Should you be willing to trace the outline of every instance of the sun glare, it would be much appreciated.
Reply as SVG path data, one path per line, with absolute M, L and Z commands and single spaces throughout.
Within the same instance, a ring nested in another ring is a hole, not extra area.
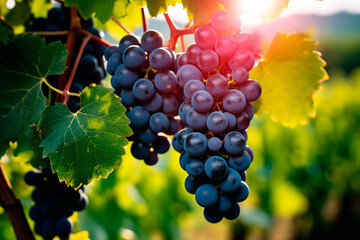
M 278 1 L 276 0 L 241 0 L 243 1 L 239 1 L 239 6 L 238 7 L 242 9 L 242 13 L 241 18 L 243 24 L 250 25 L 257 25 L 262 23 L 264 18 L 265 18 L 270 15 L 271 15 L 272 11 L 274 11 L 274 7 Z

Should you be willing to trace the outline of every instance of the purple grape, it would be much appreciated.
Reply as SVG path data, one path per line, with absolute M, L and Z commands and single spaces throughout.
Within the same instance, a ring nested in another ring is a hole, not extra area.
M 187 99 L 191 99 L 195 92 L 197 92 L 199 90 L 205 90 L 205 85 L 199 80 L 191 80 L 187 82 L 184 87 L 184 94 Z
M 232 89 L 227 92 L 227 93 L 223 98 L 222 100 L 223 106 L 224 109 L 229 112 L 234 114 L 239 113 L 243 110 L 246 104 L 246 99 L 244 95 L 241 91 L 234 89 Z
M 201 26 L 195 31 L 194 36 L 195 41 L 198 46 L 203 49 L 214 49 L 215 43 L 217 37 L 217 33 L 216 32 L 211 26 L 207 25 L 203 26 Z
M 202 50 L 197 57 L 196 62 L 197 66 L 203 71 L 205 72 L 214 70 L 218 67 L 219 63 L 219 58 L 217 54 L 217 53 L 212 50 L 208 49 L 204 49 L 206 50 Z
M 228 127 L 228 120 L 227 116 L 223 113 L 219 111 L 214 111 L 208 116 L 207 121 L 207 127 L 211 132 L 216 133 L 221 133 L 225 131 Z
M 216 97 L 220 97 L 224 95 L 228 92 L 228 80 L 223 75 L 219 74 L 212 74 L 208 79 L 206 83 L 206 89 L 212 96 Z
M 191 99 L 191 104 L 194 109 L 199 112 L 206 112 L 210 110 L 212 108 L 213 104 L 213 98 L 210 93 L 204 90 L 200 90 L 196 92 L 195 92 Z
M 216 40 L 215 49 L 215 50 L 218 56 L 222 58 L 228 58 L 232 56 L 236 50 L 236 42 L 231 36 L 225 35 L 220 37 Z

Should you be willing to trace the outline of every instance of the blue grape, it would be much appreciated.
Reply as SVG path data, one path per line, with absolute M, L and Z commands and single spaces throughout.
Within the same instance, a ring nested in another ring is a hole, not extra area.
M 192 157 L 193 156 L 191 156 L 185 151 L 183 151 L 180 156 L 179 160 L 180 160 L 179 162 L 182 169 L 185 170 L 186 170 L 186 167 L 187 163 L 191 161 Z
M 141 101 L 145 102 L 151 100 L 155 93 L 155 89 L 153 83 L 149 80 L 145 78 L 140 78 L 134 83 L 133 88 L 133 93 L 136 98 Z
M 156 70 L 165 70 L 169 68 L 172 62 L 172 57 L 169 51 L 164 48 L 157 48 L 152 51 L 149 57 L 149 63 L 152 68 Z
M 199 186 L 199 184 L 196 178 L 192 176 L 189 175 L 185 180 L 185 187 L 186 191 L 190 193 L 191 194 L 195 194 L 195 193 Z
M 166 114 L 171 114 L 175 115 L 178 111 L 179 104 L 178 101 L 175 96 L 169 93 L 161 95 L 161 96 L 163 100 L 162 112 Z
M 40 230 L 42 236 L 46 239 L 51 239 L 55 237 L 56 233 L 56 222 L 53 220 L 47 219 L 49 220 L 45 220 L 41 225 Z
M 191 159 L 186 165 L 185 169 L 187 173 L 191 176 L 198 176 L 203 173 L 204 165 L 202 161 L 195 159 Z
M 150 146 L 139 141 L 134 141 L 132 145 L 131 146 L 131 152 L 133 156 L 137 159 L 145 159 L 149 157 L 150 155 Z
M 188 128 L 185 128 L 175 134 L 173 137 L 172 141 L 172 145 L 175 150 L 179 152 L 182 152 L 184 149 L 184 142 L 186 138 L 192 131 L 192 130 Z
M 146 111 L 143 106 L 135 106 L 129 111 L 128 116 L 129 119 L 134 126 L 139 127 L 143 127 L 147 125 L 149 121 L 150 116 L 149 112 Z
M 191 107 L 192 109 L 191 103 L 188 101 L 184 102 L 180 105 L 178 112 L 178 114 L 180 118 L 183 122 L 186 122 L 186 116 L 187 112 Z
M 169 121 L 167 117 L 164 113 L 160 112 L 158 112 L 153 114 L 152 114 L 150 118 L 149 123 L 150 129 L 154 131 L 155 132 L 164 132 L 169 126 Z
M 239 172 L 240 175 L 243 182 L 244 181 L 245 182 L 246 181 L 246 177 L 247 177 L 246 171 Z
M 186 138 L 184 144 L 184 150 L 189 154 L 192 156 L 200 156 L 206 152 L 207 148 L 207 138 L 202 133 L 196 132 L 192 132 L 194 133 L 190 133 Z
M 238 171 L 239 172 L 247 170 L 249 168 L 251 161 L 250 155 L 245 151 L 244 151 L 241 156 L 230 156 L 229 159 L 229 166 Z
M 228 127 L 228 120 L 227 116 L 223 113 L 219 111 L 214 111 L 208 116 L 207 121 L 207 127 L 211 132 L 216 133 L 221 133 L 225 131 Z
M 249 80 L 239 85 L 239 90 L 244 94 L 247 101 L 251 102 L 256 100 L 260 97 L 261 93 L 261 87 L 259 83 L 257 81 L 253 80 Z
M 199 80 L 189 80 L 184 86 L 184 94 L 187 99 L 191 99 L 195 92 L 199 91 L 200 90 L 205 90 L 205 85 Z
M 189 62 L 193 64 L 196 64 L 197 60 L 197 58 L 201 52 L 202 50 L 198 45 L 194 43 L 189 45 L 186 51 L 186 55 Z
M 124 51 L 123 56 L 123 61 L 125 66 L 131 69 L 136 70 L 140 70 L 144 66 L 146 59 L 146 54 L 144 50 L 140 47 L 131 45 L 133 46 L 130 46 Z
M 204 49 L 206 50 L 202 50 L 197 57 L 196 62 L 197 66 L 203 71 L 206 72 L 215 70 L 218 67 L 219 63 L 219 58 L 216 52 L 212 50 L 208 49 Z
M 192 65 L 188 64 L 186 64 L 179 68 L 177 72 L 178 82 L 178 84 L 182 87 L 184 87 L 187 82 L 191 80 L 201 80 L 203 76 L 202 72 L 196 67 Z
M 219 184 L 220 189 L 226 193 L 234 192 L 239 189 L 240 189 L 241 185 L 241 178 L 238 172 L 235 170 L 231 168 L 228 168 L 228 173 L 225 179 L 221 182 Z M 205 172 L 206 170 L 206 162 L 205 164 Z
M 60 238 L 64 238 L 66 237 L 72 232 L 73 228 L 73 224 L 72 220 L 67 218 L 68 217 L 63 217 L 58 220 L 57 219 L 56 226 L 56 233 Z
M 123 88 L 128 89 L 132 89 L 134 83 L 140 78 L 140 74 L 128 68 L 123 64 L 119 65 L 121 66 L 118 66 L 111 80 L 112 87 L 115 89 Z
M 231 198 L 228 195 L 224 194 L 219 197 L 219 201 L 217 203 L 216 207 L 217 211 L 221 212 L 223 213 L 228 211 L 232 208 L 233 204 L 233 202 Z
M 168 71 L 159 72 L 155 75 L 154 82 L 155 87 L 161 92 L 166 93 L 172 92 L 175 89 L 177 85 L 177 77 L 175 73 L 170 70 L 166 70 Z
M 249 102 L 247 102 L 245 108 L 242 110 L 246 113 L 247 113 L 248 116 L 250 120 L 253 118 L 254 114 L 254 109 L 251 103 Z
M 215 151 L 215 152 L 220 150 L 222 147 L 222 143 L 220 139 L 216 137 L 211 137 L 213 138 L 210 138 L 208 142 L 208 146 L 209 150 L 214 151 Z
M 146 110 L 151 113 L 157 112 L 161 110 L 162 109 L 163 101 L 162 97 L 157 93 L 155 93 L 152 99 L 147 102 L 146 101 L 143 105 Z
M 118 46 L 112 45 L 114 46 L 110 46 L 105 49 L 104 56 L 106 60 L 108 60 L 112 54 L 117 53 L 121 54 L 120 48 Z
M 199 112 L 205 112 L 209 111 L 212 107 L 214 102 L 213 98 L 210 93 L 204 90 L 200 90 L 196 92 L 195 92 L 191 99 L 191 104 L 194 109 Z
M 163 132 L 169 135 L 173 135 L 178 131 L 179 127 L 178 121 L 172 117 L 168 117 L 169 121 L 169 126 L 167 130 Z
M 238 218 L 238 217 L 240 213 L 240 206 L 236 203 L 233 204 L 231 209 L 225 213 L 224 212 L 224 217 L 229 220 L 233 220 L 237 218 Z
M 220 222 L 223 218 L 223 216 L 220 212 L 215 209 L 217 208 L 204 208 L 203 214 L 206 220 L 211 223 L 216 223 Z
M 204 184 L 199 187 L 198 188 L 195 193 L 195 199 L 198 204 L 203 207 L 211 207 L 215 205 L 217 203 L 219 196 L 218 190 L 212 185 L 210 184 Z
M 197 130 L 201 130 L 205 128 L 206 128 L 206 121 L 209 114 L 210 113 L 203 113 L 197 112 L 193 107 L 189 109 L 186 114 L 186 123 L 192 128 Z
M 30 218 L 36 222 L 40 222 L 44 220 L 44 217 L 41 212 L 41 205 L 35 204 L 36 205 L 32 206 L 29 212 L 29 214 Z
M 127 35 L 125 36 L 120 40 L 119 44 L 119 48 L 121 53 L 125 53 L 124 52 L 128 47 L 132 45 L 136 45 L 138 46 L 140 45 L 139 41 L 135 36 L 131 35 Z
M 249 195 L 249 188 L 247 184 L 243 181 L 241 181 L 240 188 L 231 194 L 231 198 L 236 202 L 241 202 L 245 200 Z
M 158 161 L 158 154 L 155 152 L 150 152 L 150 155 L 146 158 L 144 159 L 144 163 L 150 166 L 155 165 Z
M 161 34 L 157 31 L 153 30 L 149 30 L 142 35 L 141 40 L 141 47 L 149 54 L 154 50 L 158 48 L 162 47 L 163 43 L 163 38 Z
M 152 146 L 154 150 L 154 152 L 161 154 L 165 153 L 169 150 L 170 146 L 170 144 L 167 137 L 163 136 L 159 136 L 156 141 L 152 144 Z
M 227 117 L 228 121 L 228 129 L 231 129 L 235 127 L 236 125 L 236 118 L 234 114 L 228 112 L 224 112 L 224 113 Z
M 251 163 L 253 161 L 254 155 L 254 154 L 252 150 L 249 146 L 246 146 L 245 150 L 249 155 L 251 159 Z
M 118 53 L 113 53 L 109 58 L 107 64 L 107 72 L 112 75 L 114 75 L 117 68 L 123 63 L 122 60 L 122 55 Z
M 222 157 L 218 156 L 211 156 L 206 160 L 204 168 L 207 176 L 212 179 L 217 180 L 223 179 L 227 174 L 228 172 L 228 167 L 226 162 Z
M 246 147 L 246 139 L 240 132 L 234 131 L 227 133 L 224 139 L 224 146 L 226 150 L 229 154 L 234 156 L 238 156 L 242 154 Z
M 144 130 L 140 132 L 139 132 L 138 136 L 141 141 L 142 142 L 147 144 L 155 142 L 158 137 L 158 134 L 150 129 L 151 128 L 148 128 Z
M 121 98 L 121 103 L 126 106 L 132 107 L 138 105 L 139 103 L 139 102 L 135 97 L 133 94 L 134 93 L 130 90 L 123 89 L 121 92 L 120 96 Z

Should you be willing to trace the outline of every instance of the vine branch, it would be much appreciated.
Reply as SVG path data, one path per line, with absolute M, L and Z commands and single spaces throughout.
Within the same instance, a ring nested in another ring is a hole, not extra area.
M 66 31 L 60 31 L 50 32 L 44 31 L 40 31 L 38 32 L 26 32 L 26 33 L 31 35 L 36 34 L 40 36 L 55 36 L 66 35 L 70 32 Z
M 29 226 L 23 210 L 23 207 L 21 203 L 19 198 L 14 194 L 12 187 L 6 174 L 1 163 L 0 164 L 0 204 L 3 208 L 8 216 L 11 223 L 17 239 L 20 240 L 24 240 L 28 239 L 31 240 L 35 239 L 33 234 Z
M 143 28 L 143 32 L 146 32 L 147 30 L 147 22 L 146 20 L 144 7 L 142 7 L 141 10 L 142 22 Z
M 120 22 L 120 20 L 112 16 L 111 18 L 112 20 L 113 21 L 123 29 L 126 33 L 131 35 L 135 35 L 134 33 L 123 24 Z

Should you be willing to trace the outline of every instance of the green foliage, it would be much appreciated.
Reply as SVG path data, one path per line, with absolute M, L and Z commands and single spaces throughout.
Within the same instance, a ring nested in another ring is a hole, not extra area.
M 7 27 L 1 22 L 0 23 L 0 42 L 1 42 L 6 44 L 9 39 L 9 36 L 12 32 L 12 30 Z
M 120 103 L 120 99 L 113 94 L 112 89 L 108 89 L 101 85 L 85 88 L 81 95 L 81 109 L 75 113 L 70 112 L 65 104 L 59 104 L 47 107 L 43 112 L 38 125 L 43 132 L 41 146 L 44 147 L 43 157 L 49 157 L 53 171 L 57 172 L 60 180 L 65 180 L 66 184 L 71 185 L 76 188 L 83 184 L 88 184 L 94 179 L 105 177 L 117 167 L 121 161 L 121 157 L 125 152 L 123 146 L 127 145 L 128 141 L 125 137 L 131 135 L 132 131 L 128 126 L 129 120 L 123 113 L 127 110 Z
M 279 121 L 284 125 L 293 127 L 299 124 L 307 124 L 309 116 L 314 116 L 313 101 L 313 93 L 319 89 L 321 81 L 328 79 L 327 73 L 324 69 L 325 62 L 321 58 L 320 53 L 315 51 L 316 42 L 312 40 L 306 39 L 304 34 L 293 34 L 289 35 L 279 33 L 273 41 L 268 52 L 263 61 L 260 62 L 258 66 L 251 70 L 250 74 L 250 78 L 255 79 L 260 83 L 262 88 L 261 103 L 261 110 L 269 115 L 275 120 Z
M 0 91 L 2 98 L 0 109 L 0 133 L 0 155 L 2 156 L 8 147 L 9 141 L 15 142 L 22 136 L 26 135 L 29 128 L 36 124 L 40 117 L 40 113 L 45 107 L 45 98 L 41 91 L 41 84 L 45 77 L 52 74 L 61 74 L 65 69 L 65 59 L 67 53 L 64 46 L 59 42 L 45 45 L 45 40 L 36 35 L 32 36 L 26 35 L 21 36 L 17 36 L 6 44 L 0 43 L 1 52 L 0 53 L 0 75 L 7 80 L 2 82 L 2 87 Z

